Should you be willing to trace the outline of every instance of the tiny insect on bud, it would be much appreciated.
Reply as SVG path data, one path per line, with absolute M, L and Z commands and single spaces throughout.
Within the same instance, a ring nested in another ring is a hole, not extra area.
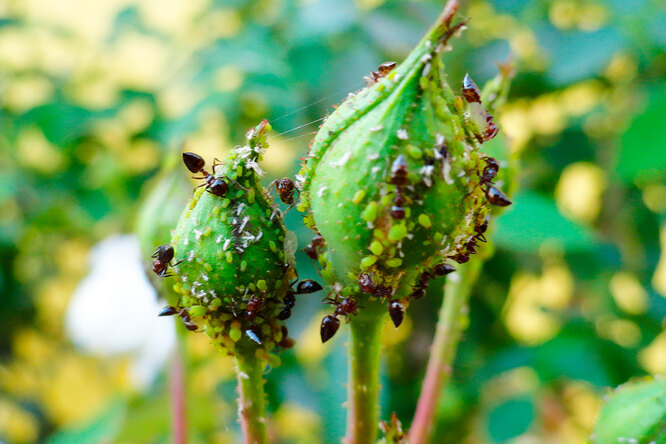
M 376 286 L 374 282 L 371 275 L 367 273 L 363 273 L 359 275 L 358 283 L 360 290 L 365 293 L 371 294 L 375 292 Z

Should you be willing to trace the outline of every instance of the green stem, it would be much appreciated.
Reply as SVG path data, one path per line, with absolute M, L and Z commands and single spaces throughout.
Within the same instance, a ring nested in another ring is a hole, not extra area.
M 480 272 L 483 262 L 480 258 L 476 258 L 468 263 L 459 267 L 457 274 L 458 279 L 450 279 L 446 287 L 443 303 L 440 310 L 435 337 L 432 347 L 425 378 L 410 431 L 410 444 L 423 444 L 427 443 L 433 424 L 437 406 L 442 390 L 451 378 L 452 367 L 460 337 L 468 322 L 468 302 L 472 288 Z
M 245 438 L 245 444 L 264 444 L 268 443 L 266 428 L 265 402 L 263 373 L 266 365 L 265 361 L 257 358 L 252 355 L 245 356 L 239 355 L 236 356 L 237 366 L 239 401 L 239 419 Z
M 385 318 L 386 308 L 382 306 L 377 307 L 369 306 L 350 321 L 351 341 L 349 352 L 348 412 L 346 444 L 375 444 L 379 420 L 379 373 L 381 349 L 381 336 Z

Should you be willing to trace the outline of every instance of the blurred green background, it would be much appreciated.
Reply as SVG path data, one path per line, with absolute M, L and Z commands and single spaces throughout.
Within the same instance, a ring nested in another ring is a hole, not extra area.
M 71 297 L 90 269 L 89 253 L 95 244 L 117 233 L 132 233 L 147 185 L 165 159 L 177 156 L 184 144 L 211 162 L 243 139 L 245 130 L 266 117 L 273 123 L 275 136 L 265 157 L 266 181 L 295 173 L 320 120 L 384 60 L 401 60 L 439 14 L 444 2 L 372 0 L 95 0 L 3 0 L 0 7 L 0 440 L 8 443 L 170 443 L 170 418 L 164 358 L 157 359 L 151 376 L 138 381 L 131 369 L 160 347 L 153 341 L 115 351 L 73 345 L 66 315 Z M 513 205 L 496 223 L 492 240 L 498 248 L 473 292 L 470 325 L 458 352 L 453 379 L 437 412 L 436 442 L 579 443 L 589 436 L 605 392 L 633 377 L 666 373 L 666 91 L 666 3 L 662 0 L 491 0 L 463 2 L 462 15 L 471 18 L 468 29 L 445 57 L 451 85 L 459 85 L 466 71 L 481 85 L 497 73 L 496 64 L 511 58 L 517 69 L 509 101 L 501 111 L 499 140 L 522 157 L 520 186 Z M 280 443 L 338 443 L 343 433 L 346 368 L 345 331 L 324 347 L 319 341 L 320 297 L 301 298 L 288 325 L 299 343 L 266 375 L 272 435 Z M 232 361 L 215 355 L 202 333 L 186 336 L 190 442 L 230 443 L 238 440 Z M 406 426 L 411 420 L 443 292 L 432 286 L 429 296 L 412 305 L 400 330 L 386 327 L 382 403 L 383 418 L 395 411 Z M 131 293 L 106 296 L 91 312 L 110 323 L 107 334 L 136 327 L 139 301 Z M 124 280 L 123 256 L 114 256 L 98 267 L 111 280 Z M 304 248 L 311 235 L 294 209 L 286 220 Z M 301 278 L 317 276 L 305 254 L 297 253 Z

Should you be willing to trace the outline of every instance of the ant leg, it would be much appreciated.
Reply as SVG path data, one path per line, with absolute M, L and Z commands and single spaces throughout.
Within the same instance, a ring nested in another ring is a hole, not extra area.
M 267 189 L 269 192 L 272 191 L 272 190 L 276 183 L 278 179 L 276 179 L 272 181 L 267 188 Z

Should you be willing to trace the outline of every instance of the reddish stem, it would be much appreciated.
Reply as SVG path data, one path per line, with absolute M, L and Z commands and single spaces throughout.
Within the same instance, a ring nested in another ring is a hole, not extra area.
M 172 408 L 172 416 L 173 440 L 174 444 L 186 444 L 187 440 L 186 400 L 185 395 L 185 382 L 184 369 L 182 357 L 179 349 L 177 348 L 172 359 L 170 373 L 170 392 Z
M 425 378 L 410 431 L 409 438 L 410 444 L 426 444 L 430 435 L 442 389 L 449 380 L 452 372 L 452 367 L 460 337 L 467 323 L 467 305 L 472 287 L 481 269 L 482 260 L 478 259 L 459 267 L 456 281 L 452 279 L 447 286 L 442 306 L 440 310 L 438 323 Z

